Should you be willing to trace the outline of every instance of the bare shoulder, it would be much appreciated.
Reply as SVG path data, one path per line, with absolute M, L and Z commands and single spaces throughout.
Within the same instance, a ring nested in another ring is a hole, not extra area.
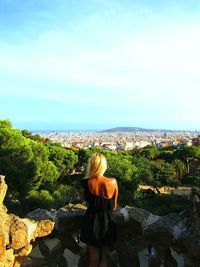
M 113 183 L 117 183 L 117 182 L 116 178 L 110 178 L 111 182 Z
M 115 178 L 107 178 L 106 176 L 106 183 L 112 184 L 114 184 L 112 185 L 117 184 L 117 182 Z

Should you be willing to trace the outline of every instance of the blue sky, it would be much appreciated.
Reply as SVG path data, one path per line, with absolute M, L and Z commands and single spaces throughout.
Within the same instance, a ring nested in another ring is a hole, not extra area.
M 136 126 L 152 128 L 185 129 L 200 130 L 200 110 L 199 106 L 200 90 L 200 1 L 162 0 L 70 0 L 0 0 L 0 119 L 10 119 L 14 126 L 31 130 L 36 129 L 101 129 L 119 126 Z

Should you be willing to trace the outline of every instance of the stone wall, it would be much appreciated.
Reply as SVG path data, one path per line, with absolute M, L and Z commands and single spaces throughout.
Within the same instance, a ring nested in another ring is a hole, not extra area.
M 37 237 L 41 237 L 41 238 L 50 234 L 54 228 L 54 223 L 52 220 L 48 220 L 42 219 L 38 221 L 35 221 L 28 218 L 20 218 L 12 214 L 8 214 L 6 207 L 2 204 L 5 197 L 7 189 L 7 186 L 4 180 L 4 176 L 0 176 L 0 216 L 1 220 L 0 227 L 0 267 L 16 267 L 21 266 L 26 258 L 30 253 L 32 249 L 33 244 Z
M 7 210 L 3 205 L 3 200 L 6 193 L 7 187 L 4 181 L 4 177 L 1 176 L 0 191 L 0 215 L 2 220 L 0 227 L 0 267 L 19 266 L 34 267 L 39 266 L 64 267 L 68 266 L 66 257 L 64 257 L 64 252 L 66 248 L 79 257 L 78 267 L 89 267 L 87 249 L 79 241 L 79 230 L 81 225 L 81 221 L 86 208 L 80 204 L 74 205 L 70 204 L 56 211 L 50 211 L 39 209 L 28 214 L 26 219 L 22 219 L 14 215 L 7 214 Z M 114 213 L 118 227 L 118 240 L 108 252 L 109 263 L 109 267 L 115 267 L 117 262 L 119 267 L 140 267 L 138 252 L 149 247 L 150 253 L 152 247 L 155 254 L 149 253 L 149 266 L 150 267 L 157 266 L 174 267 L 179 266 L 171 253 L 172 249 L 177 252 L 184 255 L 185 267 L 200 267 L 200 200 L 197 193 L 194 198 L 193 206 L 187 208 L 179 214 L 172 213 L 162 217 L 157 216 L 145 210 L 133 207 L 117 208 Z M 41 253 L 42 257 L 30 255 L 32 247 L 37 245 Z M 53 238 L 57 240 L 53 248 L 49 248 L 45 235 L 50 239 Z

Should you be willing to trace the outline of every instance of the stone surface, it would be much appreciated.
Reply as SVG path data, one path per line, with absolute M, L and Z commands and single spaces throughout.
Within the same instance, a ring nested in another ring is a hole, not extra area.
M 0 266 L 3 267 L 12 267 L 14 266 L 15 258 L 14 252 L 13 249 L 9 249 L 5 250 L 5 251 L 3 255 L 1 255 L 0 260 Z
M 4 198 L 6 194 L 7 188 L 5 181 L 4 176 L 0 176 L 0 216 L 1 220 L 0 229 L 0 267 L 15 267 L 22 266 L 26 258 L 30 253 L 32 249 L 32 245 L 30 243 L 34 241 L 38 237 L 43 237 L 50 234 L 54 228 L 54 221 L 46 219 L 42 219 L 35 221 L 28 218 L 19 218 L 18 216 L 12 215 L 7 214 L 7 210 L 3 204 Z
M 42 220 L 38 222 L 37 221 L 37 225 L 34 240 L 36 236 L 37 237 L 43 237 L 48 235 L 53 231 L 54 227 L 54 222 L 53 222 L 49 220 Z
M 25 224 L 20 218 L 16 217 L 15 221 L 14 219 L 10 227 L 11 245 L 10 243 L 12 249 L 16 250 L 20 249 L 28 245 L 28 232 L 27 228 Z
M 187 260 L 195 264 L 200 261 L 199 224 L 198 217 L 191 206 L 179 214 L 172 213 L 162 217 L 154 215 L 151 213 L 142 209 L 131 207 L 122 208 L 118 207 L 114 213 L 118 226 L 118 239 L 114 247 L 117 253 L 117 260 L 122 267 L 127 267 L 132 266 L 134 260 L 134 266 L 138 266 L 138 257 L 137 252 L 148 247 L 150 243 L 157 253 L 149 262 L 149 266 L 160 266 L 162 262 L 167 266 L 177 267 L 178 265 L 171 252 L 171 248 L 178 252 L 187 255 Z M 55 228 L 57 235 L 61 242 L 59 247 L 54 250 L 58 254 L 67 248 L 75 254 L 81 254 L 79 266 L 88 266 L 86 254 L 82 253 L 82 250 L 78 242 L 78 235 L 76 235 L 79 231 L 82 217 L 85 211 L 85 207 L 81 206 L 75 206 L 70 204 L 54 213 Z M 37 214 L 34 215 L 38 218 Z
M 5 182 L 5 176 L 0 175 L 0 208 L 2 208 L 4 199 L 7 191 L 7 184 Z
M 86 207 L 80 204 L 74 205 L 70 204 L 58 210 L 53 210 L 49 211 L 41 209 L 35 211 L 28 214 L 26 218 L 20 218 L 14 215 L 8 215 L 3 203 L 7 188 L 4 177 L 0 176 L 0 215 L 1 219 L 0 230 L 0 267 L 39 266 L 68 266 L 67 259 L 64 255 L 66 248 L 74 254 L 80 256 L 78 267 L 88 267 L 88 253 L 84 246 L 79 242 L 79 233 L 82 220 Z M 109 260 L 109 266 L 116 266 L 116 261 L 123 267 L 140 266 L 138 252 L 149 247 L 149 266 L 153 267 L 162 265 L 174 267 L 178 266 L 176 261 L 172 254 L 171 248 L 178 253 L 184 254 L 185 260 L 185 266 L 192 267 L 200 266 L 200 227 L 199 204 L 199 196 L 194 199 L 193 206 L 187 208 L 179 214 L 173 213 L 161 217 L 153 214 L 145 210 L 133 207 L 117 208 L 114 214 L 118 227 L 118 240 L 108 252 Z M 52 237 L 58 240 L 54 246 L 49 248 L 45 238 L 47 236 Z M 41 252 L 41 256 L 36 257 L 31 255 L 32 246 L 37 246 Z M 151 255 L 151 248 L 156 252 Z
M 46 220 L 56 221 L 55 220 L 56 216 L 56 212 L 55 210 L 49 211 L 48 211 L 44 209 L 37 209 L 33 211 L 28 214 L 27 213 L 27 217 L 35 221 Z
M 20 250 L 19 253 L 15 254 L 15 258 L 14 267 L 18 267 L 23 265 L 25 261 L 27 256 L 31 253 L 32 249 L 32 245 L 30 244 L 28 244 L 28 245 Z

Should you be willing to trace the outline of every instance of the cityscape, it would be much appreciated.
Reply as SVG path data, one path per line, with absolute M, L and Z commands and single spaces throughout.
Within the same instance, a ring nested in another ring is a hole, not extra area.
M 145 148 L 143 147 L 154 145 L 159 148 L 172 146 L 175 147 L 179 147 L 184 145 L 189 146 L 193 145 L 196 146 L 200 146 L 200 132 L 182 131 L 184 132 L 176 131 L 162 131 L 158 130 L 156 131 L 147 131 L 125 132 L 120 131 L 112 132 L 107 131 L 91 132 L 56 132 L 42 133 L 41 136 L 49 139 L 53 142 L 61 142 L 62 146 L 68 149 L 83 149 L 96 147 L 100 149 L 109 150 L 131 150 L 135 148 Z

